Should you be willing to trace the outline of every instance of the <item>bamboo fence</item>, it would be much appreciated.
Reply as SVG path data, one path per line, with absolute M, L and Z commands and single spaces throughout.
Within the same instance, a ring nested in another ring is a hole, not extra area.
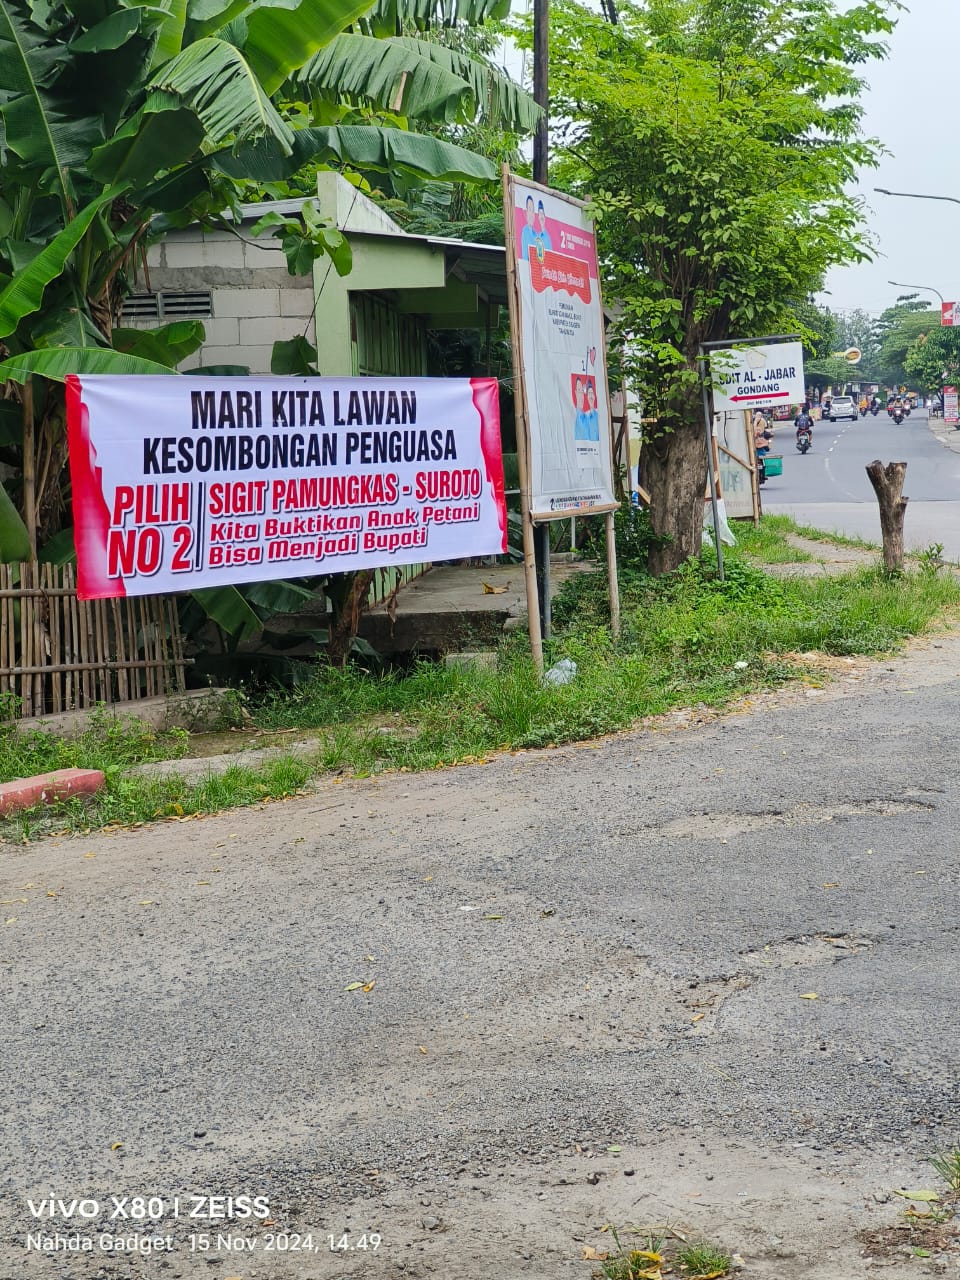
M 23 718 L 171 694 L 185 689 L 185 662 L 175 603 L 170 597 L 157 596 L 88 601 L 77 600 L 74 566 L 25 563 L 0 566 L 0 719 Z

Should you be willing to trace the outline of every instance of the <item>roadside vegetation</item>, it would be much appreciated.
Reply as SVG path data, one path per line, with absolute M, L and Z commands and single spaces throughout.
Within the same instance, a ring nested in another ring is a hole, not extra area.
M 666 1274 L 687 1277 L 691 1280 L 719 1280 L 729 1274 L 734 1258 L 717 1246 L 706 1242 L 690 1243 L 684 1235 L 672 1226 L 649 1228 L 623 1228 L 623 1233 L 642 1238 L 642 1244 L 624 1243 L 616 1227 L 611 1224 L 600 1229 L 610 1234 L 614 1246 L 612 1250 L 598 1250 L 587 1246 L 584 1251 L 584 1261 L 600 1260 L 603 1265 L 593 1273 L 596 1280 L 662 1280 Z
M 790 522 L 771 516 L 757 529 L 738 525 L 739 546 L 726 551 L 723 582 L 710 556 L 688 561 L 672 574 L 656 579 L 641 571 L 645 523 L 625 531 L 621 583 L 623 628 L 618 642 L 611 640 L 604 574 L 583 572 L 566 583 L 554 602 L 555 635 L 548 647 L 547 665 L 567 657 L 576 664 L 576 677 L 557 687 L 539 680 L 522 633 L 506 638 L 490 667 L 419 663 L 410 670 L 374 673 L 355 666 L 310 668 L 296 687 L 269 690 L 247 706 L 254 731 L 310 739 L 310 748 L 251 768 L 239 763 L 215 778 L 141 777 L 127 771 L 140 762 L 190 755 L 190 736 L 183 731 L 161 734 L 101 715 L 84 735 L 71 741 L 40 731 L 21 733 L 9 724 L 0 734 L 0 778 L 11 778 L 69 766 L 102 768 L 108 777 L 105 791 L 89 801 L 79 799 L 11 818 L 0 829 L 7 838 L 22 839 L 56 830 L 77 831 L 195 815 L 295 794 L 318 775 L 340 772 L 363 776 L 386 770 L 419 770 L 484 761 L 497 751 L 545 747 L 600 736 L 680 708 L 723 708 L 741 697 L 812 675 L 811 653 L 866 655 L 890 652 L 937 620 L 950 621 L 960 607 L 960 582 L 928 563 L 896 577 L 869 563 L 844 575 L 776 578 L 754 563 L 805 559 L 789 542 Z

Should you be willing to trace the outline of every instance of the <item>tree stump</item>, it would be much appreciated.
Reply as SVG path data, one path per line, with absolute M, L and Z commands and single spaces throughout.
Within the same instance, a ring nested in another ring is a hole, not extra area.
M 887 572 L 894 573 L 903 571 L 904 553 L 904 522 L 908 498 L 901 497 L 907 466 L 907 462 L 895 462 L 885 465 L 879 460 L 875 460 L 866 466 L 866 472 L 877 496 L 880 512 L 884 565 Z

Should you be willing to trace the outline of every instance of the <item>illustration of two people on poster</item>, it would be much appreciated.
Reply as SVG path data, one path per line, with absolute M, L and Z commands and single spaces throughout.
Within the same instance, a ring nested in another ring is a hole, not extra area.
M 547 224 L 544 202 L 540 200 L 535 206 L 533 196 L 528 195 L 525 204 L 526 220 L 521 239 L 521 256 L 525 261 L 529 261 L 529 249 L 532 248 L 536 251 L 538 258 L 542 260 L 546 251 L 551 251 L 553 247 Z
M 573 380 L 573 401 L 576 411 L 574 426 L 574 439 L 579 441 L 598 442 L 600 437 L 599 417 L 597 403 L 596 381 L 594 376 L 576 374 Z

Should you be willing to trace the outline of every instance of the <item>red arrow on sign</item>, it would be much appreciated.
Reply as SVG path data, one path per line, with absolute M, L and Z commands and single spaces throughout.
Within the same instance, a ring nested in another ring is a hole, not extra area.
M 760 400 L 781 399 L 790 399 L 790 392 L 782 392 L 780 393 L 769 393 L 750 396 L 732 396 L 728 397 L 732 403 Z

